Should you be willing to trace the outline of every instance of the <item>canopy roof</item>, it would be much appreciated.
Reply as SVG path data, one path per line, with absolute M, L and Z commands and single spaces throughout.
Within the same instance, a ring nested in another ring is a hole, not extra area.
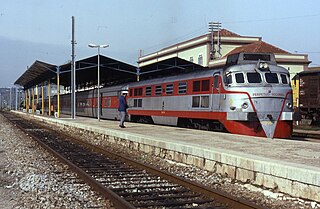
M 43 82 L 48 80 L 53 77 L 56 76 L 56 65 L 49 64 L 41 61 L 36 60 L 15 82 L 16 83 L 13 84 L 22 86 L 26 89 L 39 84 Z
M 207 68 L 202 66 L 186 60 L 182 59 L 178 57 L 174 57 L 169 59 L 164 60 L 148 65 L 146 65 L 140 68 L 140 78 L 144 79 L 148 79 L 153 78 L 171 75 L 175 75 L 180 73 L 193 71 L 196 70 L 206 69 Z
M 108 85 L 121 82 L 132 81 L 136 78 L 137 67 L 114 59 L 100 55 L 100 84 Z M 79 85 L 93 85 L 97 83 L 98 71 L 98 56 L 99 55 L 83 59 L 76 62 L 76 83 Z M 64 65 L 60 66 L 60 84 L 64 86 L 70 86 L 71 78 L 71 63 L 69 63 Z
M 172 75 L 205 68 L 201 66 L 183 59 L 176 57 L 160 61 L 156 63 L 144 66 L 139 69 L 135 66 L 104 56 L 100 55 L 100 81 L 101 85 L 105 86 L 128 82 L 135 81 L 138 73 L 140 75 L 140 79 L 146 79 L 160 77 L 164 75 Z M 71 63 L 58 66 L 36 60 L 31 67 L 26 70 L 16 81 L 15 84 L 20 85 L 27 89 L 37 85 L 42 85 L 50 80 L 50 82 L 57 84 L 57 73 L 60 73 L 60 84 L 66 87 L 71 85 Z M 76 82 L 78 87 L 92 86 L 97 84 L 98 63 L 98 55 L 76 61 Z
M 54 65 L 43 62 L 37 60 L 33 63 L 31 67 L 26 70 L 16 81 L 15 84 L 20 85 L 27 89 L 33 86 L 40 85 L 49 80 L 54 83 L 57 83 L 57 73 L 60 72 L 60 85 L 66 86 L 70 86 L 71 80 L 71 63 L 66 64 L 59 66 Z M 107 57 L 100 55 L 100 83 L 105 84 L 117 82 L 122 81 L 122 82 L 135 80 L 137 68 L 135 66 Z M 90 57 L 76 61 L 76 81 L 77 85 L 92 85 L 97 83 L 97 67 L 98 55 Z

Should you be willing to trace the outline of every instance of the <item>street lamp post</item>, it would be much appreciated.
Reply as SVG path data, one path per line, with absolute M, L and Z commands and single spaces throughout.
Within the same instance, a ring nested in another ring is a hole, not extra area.
M 97 99 L 97 116 L 99 122 L 100 120 L 100 104 L 101 106 L 100 99 L 100 48 L 106 48 L 110 46 L 108 45 L 100 45 L 92 44 L 88 44 L 89 47 L 93 48 L 97 48 L 98 50 L 98 59 L 97 76 L 97 81 L 98 85 L 97 94 L 98 94 Z
M 12 106 L 12 88 L 10 85 L 9 90 L 9 105 L 10 105 L 9 109 L 11 112 Z

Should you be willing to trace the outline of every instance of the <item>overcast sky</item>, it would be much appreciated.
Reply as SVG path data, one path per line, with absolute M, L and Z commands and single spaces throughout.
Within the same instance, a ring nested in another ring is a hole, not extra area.
M 66 63 L 71 57 L 71 17 L 75 16 L 76 60 L 97 54 L 97 50 L 86 47 L 89 43 L 102 44 L 110 44 L 109 48 L 101 49 L 101 54 L 135 65 L 141 48 L 145 54 L 156 51 L 164 47 L 207 33 L 209 21 L 218 21 L 222 23 L 222 27 L 240 35 L 261 37 L 266 42 L 293 53 L 304 53 L 309 55 L 309 59 L 313 63 L 309 66 L 320 66 L 320 0 L 293 0 L 289 1 L 269 0 L 226 0 L 222 1 L 214 0 L 1 0 L 0 13 L 0 73 L 0 87 L 7 87 L 13 84 L 35 60 L 39 60 L 58 65 Z

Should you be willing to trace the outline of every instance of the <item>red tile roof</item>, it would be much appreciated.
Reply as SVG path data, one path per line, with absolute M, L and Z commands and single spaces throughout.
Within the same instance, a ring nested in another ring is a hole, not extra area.
M 290 54 L 292 54 L 286 51 L 274 46 L 263 41 L 259 41 L 239 47 L 236 48 L 230 52 L 225 56 L 227 56 L 231 54 L 234 54 L 242 52 L 248 52 L 265 53 L 275 53 Z
M 221 29 L 220 32 L 220 36 L 233 37 L 241 37 L 241 35 L 234 33 L 226 29 Z

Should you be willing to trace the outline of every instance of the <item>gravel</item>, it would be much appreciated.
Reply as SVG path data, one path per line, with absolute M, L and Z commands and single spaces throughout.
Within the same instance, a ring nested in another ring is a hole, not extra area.
M 67 166 L 63 165 L 59 162 L 43 149 L 38 146 L 32 139 L 12 125 L 1 115 L 0 116 L 0 181 L 0 209 L 11 208 L 17 209 L 28 208 L 112 208 L 110 202 L 104 199 L 97 193 L 93 191 L 77 177 L 74 173 L 69 170 Z
M 1 208 L 106 208 L 112 208 L 109 201 L 103 199 L 84 184 L 65 166 L 61 164 L 41 148 L 23 133 L 11 125 L 0 114 L 0 166 L 1 170 L 0 177 L 0 204 Z M 110 144 L 105 137 L 95 135 L 82 130 L 77 130 L 65 127 L 56 129 L 60 131 L 65 131 L 84 140 L 104 147 L 150 164 L 180 176 L 206 185 L 213 188 L 217 188 L 236 196 L 241 197 L 271 209 L 320 209 L 320 203 L 312 202 L 289 196 L 288 195 L 242 183 L 235 181 L 225 176 L 197 168 L 197 167 L 175 162 L 170 160 L 160 158 L 156 156 L 139 152 L 117 144 Z
M 57 127 L 57 130 L 67 132 L 74 137 L 78 137 L 85 141 L 101 146 L 106 149 L 129 156 L 135 159 L 152 165 L 158 168 L 168 171 L 177 175 L 200 183 L 212 188 L 221 190 L 237 197 L 245 198 L 249 201 L 253 202 L 271 209 L 320 209 L 320 203 L 305 200 L 298 198 L 292 197 L 286 194 L 280 193 L 263 188 L 257 187 L 249 184 L 245 184 L 222 175 L 204 170 L 194 166 L 181 163 L 166 159 L 161 158 L 154 155 L 145 153 L 130 149 L 130 143 L 127 143 L 127 147 L 117 144 L 111 144 L 107 140 L 108 137 L 104 137 L 100 135 L 97 135 L 91 132 L 66 127 L 60 128 Z

